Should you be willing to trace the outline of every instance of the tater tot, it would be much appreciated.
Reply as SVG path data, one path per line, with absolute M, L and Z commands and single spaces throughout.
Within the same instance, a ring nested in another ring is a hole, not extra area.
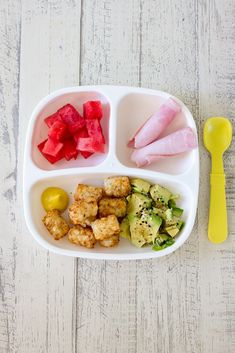
M 116 217 L 124 217 L 126 214 L 126 209 L 127 207 L 126 202 L 124 198 L 115 198 L 103 197 L 99 202 L 99 214 L 101 217 L 105 217 L 109 215 L 116 215 Z
M 106 248 L 112 247 L 118 244 L 119 240 L 119 236 L 118 235 L 114 235 L 109 238 L 105 239 L 99 241 L 99 244 L 103 247 L 108 247 Z
M 94 201 L 98 202 L 102 197 L 103 193 L 103 189 L 99 187 L 90 186 L 83 184 L 78 184 L 77 187 L 76 191 L 74 195 L 74 198 L 76 201 L 81 200 L 88 202 L 94 202 Z
M 94 237 L 92 229 L 87 227 L 85 228 L 81 226 L 78 225 L 71 228 L 68 233 L 68 240 L 73 243 L 88 248 L 94 248 L 96 241 Z
M 118 220 L 116 216 L 114 215 L 109 215 L 111 216 L 104 217 L 100 219 L 98 219 L 91 223 L 91 226 L 96 240 L 102 240 L 108 238 L 109 238 L 114 235 L 118 235 L 120 232 L 120 228 Z
M 91 222 L 95 220 L 98 210 L 98 206 L 96 202 L 88 202 L 90 203 L 83 201 L 75 201 L 69 208 L 68 213 L 69 211 L 69 216 L 73 224 L 78 225 L 80 225 L 84 227 L 91 224 Z
M 58 240 L 67 234 L 69 230 L 69 226 L 64 218 L 61 216 L 59 211 L 55 209 L 53 210 L 47 212 L 47 213 L 42 220 L 45 226 L 51 235 L 53 236 L 55 240 Z
M 125 176 L 119 176 L 117 177 L 109 177 L 104 180 L 104 187 L 106 195 L 111 196 L 120 197 L 124 197 L 130 194 L 131 192 L 131 186 L 129 178 Z

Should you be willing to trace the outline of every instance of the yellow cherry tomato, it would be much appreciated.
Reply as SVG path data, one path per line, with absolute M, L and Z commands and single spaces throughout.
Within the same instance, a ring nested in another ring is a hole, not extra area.
M 62 189 L 57 187 L 48 187 L 48 188 L 44 190 L 41 196 L 41 201 L 43 206 L 46 211 L 50 211 L 54 209 L 56 209 L 60 211 L 64 211 L 67 208 L 69 200 L 68 194 Z

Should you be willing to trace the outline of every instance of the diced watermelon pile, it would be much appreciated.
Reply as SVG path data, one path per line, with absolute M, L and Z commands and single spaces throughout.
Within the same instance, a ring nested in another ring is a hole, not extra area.
M 89 101 L 83 104 L 83 118 L 79 113 L 71 104 L 67 104 L 59 109 L 57 112 L 45 118 L 44 121 L 48 127 L 48 138 L 40 143 L 38 147 L 39 150 L 46 159 L 52 164 L 64 158 L 68 161 L 71 159 L 77 159 L 80 151 L 83 158 L 89 158 L 94 153 L 105 153 L 105 141 L 100 122 L 103 114 L 102 111 L 102 105 L 100 101 Z

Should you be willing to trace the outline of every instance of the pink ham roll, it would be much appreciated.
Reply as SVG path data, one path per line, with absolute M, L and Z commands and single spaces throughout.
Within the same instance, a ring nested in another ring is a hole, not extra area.
M 140 148 L 145 146 L 157 139 L 158 137 L 165 129 L 171 122 L 174 118 L 181 110 L 181 106 L 170 97 L 165 103 L 160 106 L 159 110 L 146 121 L 142 127 L 138 130 L 133 138 L 129 141 L 128 146 L 135 148 Z
M 154 161 L 188 151 L 197 147 L 197 140 L 196 136 L 193 131 L 190 127 L 186 127 L 175 132 L 144 147 L 134 151 L 131 156 L 131 160 L 136 163 L 137 166 L 140 167 L 151 164 Z

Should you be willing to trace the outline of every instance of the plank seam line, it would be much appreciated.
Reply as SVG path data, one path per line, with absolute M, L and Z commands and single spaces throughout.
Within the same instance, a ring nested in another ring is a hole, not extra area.
M 138 83 L 140 88 L 142 84 L 142 15 L 143 7 L 142 0 L 140 0 L 140 4 L 139 9 L 140 12 L 139 17 L 139 81 Z

